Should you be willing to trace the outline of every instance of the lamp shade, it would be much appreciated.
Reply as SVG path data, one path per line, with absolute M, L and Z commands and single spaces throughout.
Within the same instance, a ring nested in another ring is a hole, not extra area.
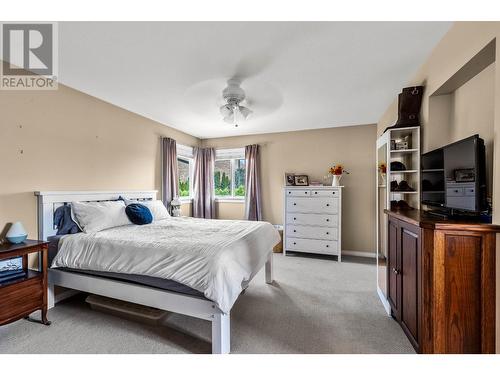
M 25 229 L 21 222 L 16 222 L 11 225 L 11 226 L 6 234 L 6 239 L 10 242 L 14 244 L 20 243 L 27 239 L 27 234 Z

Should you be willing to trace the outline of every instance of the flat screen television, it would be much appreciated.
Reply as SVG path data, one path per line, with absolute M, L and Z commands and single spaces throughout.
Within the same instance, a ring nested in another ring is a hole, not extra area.
M 484 140 L 477 135 L 472 136 L 445 146 L 422 155 L 421 162 L 421 187 L 422 194 L 421 198 L 422 204 L 437 208 L 451 213 L 458 212 L 479 213 L 487 208 L 486 197 L 486 176 Z

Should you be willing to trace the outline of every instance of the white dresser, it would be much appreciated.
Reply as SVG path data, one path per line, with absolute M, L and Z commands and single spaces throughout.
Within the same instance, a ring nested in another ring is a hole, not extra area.
M 289 187 L 284 188 L 284 254 L 289 251 L 334 255 L 338 255 L 338 261 L 341 262 L 341 207 L 342 187 L 329 187 L 325 186 L 315 187 Z

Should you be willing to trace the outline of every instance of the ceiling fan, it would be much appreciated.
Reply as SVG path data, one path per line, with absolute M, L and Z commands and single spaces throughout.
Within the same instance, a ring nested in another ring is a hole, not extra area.
M 227 87 L 222 91 L 222 96 L 226 103 L 220 107 L 220 112 L 223 117 L 224 121 L 238 127 L 238 122 L 241 120 L 245 120 L 254 112 L 245 106 L 239 105 L 244 101 L 246 96 L 244 90 L 240 87 L 241 81 L 236 78 L 232 78 L 227 81 Z

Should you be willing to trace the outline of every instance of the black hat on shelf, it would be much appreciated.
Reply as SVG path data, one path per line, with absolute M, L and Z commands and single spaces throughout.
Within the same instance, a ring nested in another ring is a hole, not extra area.
M 405 165 L 401 162 L 397 161 L 392 161 L 390 165 L 390 170 L 393 171 L 405 171 L 406 169 Z

